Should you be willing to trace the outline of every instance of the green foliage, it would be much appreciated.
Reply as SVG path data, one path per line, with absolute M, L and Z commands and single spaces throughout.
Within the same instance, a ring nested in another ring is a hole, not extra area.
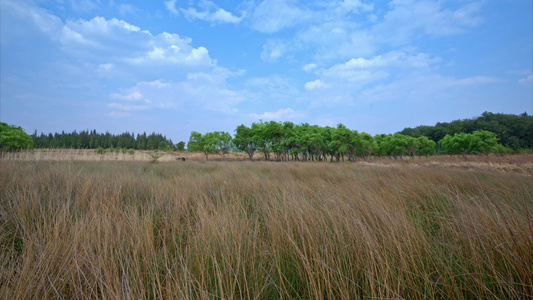
M 420 156 L 424 156 L 428 157 L 428 155 L 432 155 L 435 153 L 436 143 L 425 136 L 421 136 L 416 139 L 417 147 L 416 154 Z
M 189 141 L 187 145 L 187 148 L 189 152 L 203 152 L 203 145 L 202 134 L 198 132 L 194 131 L 192 131 L 190 136 Z
M 129 149 L 128 152 L 129 155 L 134 155 L 135 154 L 135 150 L 133 149 Z
M 232 141 L 234 147 L 238 150 L 247 153 L 250 159 L 253 160 L 253 156 L 258 148 L 256 144 L 257 139 L 254 139 L 252 129 L 242 124 L 235 129 L 235 135 Z
M 494 133 L 486 131 L 475 131 L 470 134 L 464 133 L 454 134 L 454 136 L 446 135 L 439 143 L 439 145 L 444 152 L 444 153 L 452 155 L 481 154 L 487 155 L 492 152 L 503 151 L 501 147 L 497 148 L 498 144 L 498 140 Z
M 175 145 L 175 146 L 177 150 L 178 151 L 182 152 L 185 151 L 185 143 L 184 141 L 180 141 L 180 142 Z
M 98 147 L 96 151 L 98 153 L 96 154 L 101 154 L 105 153 L 105 151 L 102 147 Z
M 210 154 L 217 154 L 221 155 L 224 159 L 231 149 L 232 142 L 232 138 L 230 134 L 226 132 L 220 132 L 218 131 L 205 133 L 204 135 L 198 132 L 193 131 L 190 137 L 188 147 L 189 151 L 194 152 L 203 152 L 206 157 L 206 160 L 208 160 Z
M 136 135 L 133 133 L 126 132 L 118 135 L 111 134 L 107 131 L 105 134 L 96 132 L 96 130 L 90 131 L 86 130 L 79 132 L 75 131 L 68 133 L 63 132 L 54 134 L 50 133 L 47 135 L 43 133 L 39 136 L 36 132 L 31 136 L 34 142 L 36 148 L 55 148 L 98 149 L 98 147 L 105 149 L 114 148 L 120 148 L 140 150 L 172 149 L 173 145 L 172 141 L 160 134 L 154 133 L 148 135 L 145 133 Z
M 17 151 L 27 149 L 33 149 L 34 143 L 31 137 L 21 128 L 13 125 L 11 126 L 5 123 L 0 122 L 0 151 L 7 151 L 5 152 Z
M 515 150 L 527 148 L 533 148 L 533 117 L 524 113 L 519 115 L 505 114 L 496 114 L 485 112 L 480 116 L 472 119 L 456 120 L 449 123 L 438 123 L 433 126 L 420 126 L 413 128 L 406 128 L 399 133 L 415 137 L 425 136 L 437 143 L 447 135 L 453 136 L 460 133 L 473 133 L 476 131 L 487 131 L 492 132 L 502 145 Z

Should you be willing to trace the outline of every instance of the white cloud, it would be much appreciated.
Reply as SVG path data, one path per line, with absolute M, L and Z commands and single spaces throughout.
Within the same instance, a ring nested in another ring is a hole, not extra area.
M 307 9 L 301 8 L 296 5 L 296 1 L 288 0 L 263 0 L 254 10 L 252 16 L 252 27 L 256 30 L 263 33 L 274 33 L 297 24 L 305 22 L 312 17 L 313 12 Z
M 524 84 L 533 84 L 533 75 L 528 75 L 528 76 L 519 80 L 519 83 Z
M 308 90 L 313 90 L 321 88 L 325 86 L 323 82 L 319 79 L 316 79 L 316 80 L 308 82 L 305 83 L 305 89 Z
M 96 17 L 89 21 L 79 20 L 68 20 L 59 34 L 59 40 L 63 46 L 63 50 L 71 52 L 77 56 L 83 56 L 97 60 L 111 60 L 138 65 L 145 65 L 149 67 L 175 65 L 204 66 L 212 66 L 217 63 L 210 58 L 207 48 L 200 46 L 196 48 L 191 46 L 191 39 L 183 38 L 176 34 L 171 34 L 166 32 L 153 36 L 150 32 L 142 30 L 138 27 L 121 20 L 114 19 L 108 20 L 102 17 Z
M 301 68 L 306 72 L 310 72 L 316 69 L 317 69 L 317 65 L 314 63 L 310 63 L 305 65 Z
M 113 64 L 109 63 L 104 63 L 106 64 L 100 64 L 98 67 L 99 70 L 102 71 L 106 72 L 112 70 L 113 68 Z
M 469 86 L 470 85 L 480 85 L 503 82 L 502 81 L 502 80 L 498 78 L 494 77 L 484 76 L 472 76 L 474 77 L 463 78 L 465 79 L 460 79 L 456 81 L 456 84 L 461 85 Z
M 154 87 L 160 89 L 167 88 L 171 86 L 170 84 L 165 82 L 162 80 L 159 79 L 151 82 L 146 82 L 145 84 L 151 87 Z
M 263 0 L 251 10 L 251 27 L 262 33 L 274 33 L 292 27 L 297 27 L 293 35 L 277 42 L 280 45 L 284 45 L 284 51 L 274 48 L 268 42 L 264 47 L 262 58 L 268 58 L 272 55 L 274 61 L 285 55 L 298 51 L 307 51 L 311 50 L 314 54 L 313 59 L 321 61 L 336 61 L 355 57 L 375 55 L 377 50 L 383 45 L 396 46 L 405 46 L 410 44 L 413 40 L 423 36 L 443 36 L 461 33 L 472 27 L 479 25 L 484 20 L 479 16 L 483 1 L 477 0 L 461 2 L 453 8 L 445 7 L 444 2 L 435 0 L 411 1 L 391 1 L 387 10 L 375 10 L 371 2 L 355 0 L 337 1 L 314 3 L 306 2 L 307 8 L 302 2 L 287 0 Z
M 478 16 L 483 1 L 470 1 L 454 10 L 442 8 L 442 1 L 410 1 L 399 0 L 393 1 L 389 4 L 391 10 L 387 12 L 383 18 L 383 21 L 372 28 L 372 34 L 379 37 L 382 42 L 388 43 L 394 45 L 403 45 L 411 42 L 417 35 L 424 34 L 435 36 L 443 36 L 461 33 L 468 28 L 479 25 L 482 21 L 482 18 Z
M 241 22 L 244 17 L 244 14 L 239 17 L 235 16 L 231 13 L 221 8 L 217 8 L 216 10 L 212 11 L 204 10 L 206 11 L 199 11 L 194 8 L 185 9 L 181 10 L 186 17 L 190 19 L 198 19 L 209 22 L 216 23 L 231 23 L 236 24 Z
M 176 7 L 176 0 L 166 0 L 168 1 L 164 1 L 166 7 L 169 12 L 174 15 L 178 15 L 179 13 Z
M 263 50 L 261 54 L 261 59 L 268 62 L 274 62 L 276 61 L 283 56 L 283 54 L 287 51 L 287 47 L 288 46 L 283 43 L 278 41 L 270 40 L 264 45 L 263 46 Z
M 290 108 L 285 108 L 287 109 L 280 109 L 275 112 L 265 112 L 261 114 L 253 113 L 254 114 L 249 114 L 249 117 L 256 119 L 265 120 L 289 120 L 303 117 L 305 114 L 301 112 L 295 111 L 294 110 Z
M 136 102 L 146 100 L 142 94 L 138 91 L 134 90 L 135 91 L 127 92 L 126 94 L 116 93 L 112 93 L 110 96 L 110 98 L 121 100 L 131 101 Z
M 144 111 L 149 109 L 152 107 L 149 105 L 138 105 L 119 103 L 110 103 L 106 106 L 108 107 L 115 110 L 116 111 L 111 112 L 112 115 L 118 113 L 116 110 L 120 111 L 121 112 Z
M 442 60 L 439 58 L 433 58 L 424 53 L 417 53 L 413 54 L 400 51 L 392 51 L 382 55 L 374 56 L 373 58 L 367 59 L 361 57 L 357 58 L 353 58 L 344 63 L 335 65 L 323 71 L 322 74 L 326 81 L 368 82 L 387 78 L 394 69 L 399 69 L 403 70 L 410 69 L 420 69 L 425 70 L 435 65 Z

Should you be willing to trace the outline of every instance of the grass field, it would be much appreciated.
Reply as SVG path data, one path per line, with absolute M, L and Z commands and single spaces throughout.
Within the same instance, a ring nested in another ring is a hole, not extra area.
M 186 162 L 169 159 L 153 165 L 142 159 L 67 159 L 63 161 L 26 156 L 3 158 L 0 162 L 0 298 L 5 299 L 220 299 L 527 299 L 533 297 L 533 155 L 466 159 L 446 157 L 397 161 L 384 159 L 352 163 L 296 162 L 201 161 L 201 156 Z

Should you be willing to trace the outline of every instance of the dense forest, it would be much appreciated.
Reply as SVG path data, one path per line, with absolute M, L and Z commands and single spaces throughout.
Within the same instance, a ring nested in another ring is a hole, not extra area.
M 471 133 L 483 130 L 495 133 L 498 139 L 501 144 L 514 150 L 529 148 L 533 148 L 533 116 L 528 116 L 525 112 L 519 115 L 484 112 L 482 115 L 476 118 L 457 120 L 450 122 L 438 123 L 433 126 L 420 126 L 413 128 L 406 128 L 398 133 L 414 137 L 425 136 L 437 143 L 447 135 L 453 135 L 457 133 Z
M 107 131 L 105 134 L 96 132 L 96 130 L 90 131 L 85 130 L 80 132 L 75 131 L 71 133 L 64 133 L 66 132 L 45 135 L 47 134 L 42 133 L 38 135 L 36 130 L 31 136 L 33 139 L 35 148 L 56 148 L 79 149 L 114 148 L 121 148 L 141 150 L 174 150 L 175 146 L 172 141 L 162 134 L 154 133 L 148 135 L 144 132 L 143 134 L 136 134 L 127 132 L 117 135 L 111 134 Z

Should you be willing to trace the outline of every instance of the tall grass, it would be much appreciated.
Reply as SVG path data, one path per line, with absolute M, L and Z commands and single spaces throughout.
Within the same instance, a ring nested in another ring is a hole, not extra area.
M 493 170 L 486 168 L 463 170 L 432 165 L 380 166 L 316 163 L 214 162 L 149 164 L 144 162 L 39 162 L 1 161 L 0 169 L 0 297 L 4 299 L 83 299 L 88 298 L 123 299 L 275 299 L 279 298 L 312 299 L 402 298 L 406 299 L 477 298 L 531 298 L 533 294 L 533 188 L 531 174 Z

